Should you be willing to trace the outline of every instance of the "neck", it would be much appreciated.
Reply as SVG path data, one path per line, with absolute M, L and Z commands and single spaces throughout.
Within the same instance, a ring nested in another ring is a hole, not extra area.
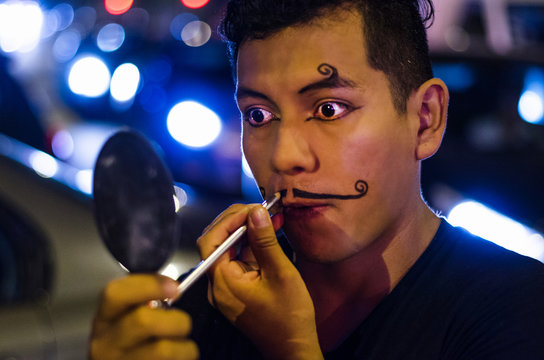
M 389 294 L 419 257 L 433 238 L 439 225 L 440 221 L 426 206 L 425 211 L 421 211 L 419 216 L 413 217 L 409 221 L 397 224 L 370 245 L 355 255 L 334 263 L 319 263 L 308 261 L 304 259 L 297 259 L 297 266 L 307 286 L 313 300 L 316 312 L 316 319 L 321 345 L 324 351 L 332 350 L 341 344 L 350 333 L 366 318 L 385 296 Z

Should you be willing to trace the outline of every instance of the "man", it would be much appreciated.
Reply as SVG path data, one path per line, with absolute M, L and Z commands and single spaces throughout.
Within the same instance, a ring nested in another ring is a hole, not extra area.
M 185 312 L 148 308 L 147 301 L 172 296 L 174 284 L 163 278 L 139 275 L 116 281 L 108 286 L 94 326 L 91 354 L 95 359 L 192 358 L 199 352 L 203 359 L 540 359 L 544 358 L 544 265 L 498 247 L 448 225 L 427 207 L 420 194 L 420 162 L 438 150 L 445 127 L 449 93 L 443 81 L 433 78 L 418 1 L 355 0 L 351 1 L 288 1 L 250 0 L 230 2 L 221 30 L 229 42 L 237 83 L 236 98 L 243 120 L 242 147 L 264 197 L 281 192 L 283 210 L 271 220 L 260 205 L 234 205 L 224 212 L 206 229 L 197 244 L 204 259 L 236 228 L 247 223 L 249 247 L 224 255 L 209 272 L 208 279 L 186 292 L 177 306 L 190 314 L 194 327 Z M 284 253 L 274 234 L 281 226 L 293 250 L 292 258 Z M 432 12 L 431 3 L 420 10 Z

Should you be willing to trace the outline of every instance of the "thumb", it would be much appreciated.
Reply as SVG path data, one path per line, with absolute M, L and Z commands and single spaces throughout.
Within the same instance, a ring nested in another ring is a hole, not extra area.
M 283 251 L 277 240 L 270 216 L 267 210 L 261 206 L 256 206 L 249 210 L 248 221 L 248 238 L 250 247 L 261 269 L 261 273 L 265 273 L 269 272 L 276 273 L 292 264 Z

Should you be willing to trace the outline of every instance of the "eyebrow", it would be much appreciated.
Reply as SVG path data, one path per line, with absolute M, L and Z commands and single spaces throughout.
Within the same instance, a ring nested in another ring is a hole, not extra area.
M 346 87 L 351 88 L 355 88 L 356 86 L 355 82 L 345 78 L 337 76 L 332 76 L 310 84 L 305 86 L 298 91 L 298 94 L 303 94 L 311 91 L 323 89 L 343 88 Z
M 253 97 L 258 98 L 269 101 L 271 100 L 264 94 L 254 90 L 242 86 L 237 88 L 234 95 L 236 100 L 247 97 Z
M 337 76 L 335 77 L 329 77 L 307 85 L 301 88 L 297 93 L 301 95 L 311 91 L 323 89 L 344 88 L 344 87 L 353 88 L 357 87 L 355 82 L 351 80 L 341 77 Z M 259 98 L 267 101 L 271 101 L 269 97 L 262 93 L 243 86 L 239 86 L 236 90 L 234 96 L 236 100 L 240 100 L 241 98 L 250 97 Z

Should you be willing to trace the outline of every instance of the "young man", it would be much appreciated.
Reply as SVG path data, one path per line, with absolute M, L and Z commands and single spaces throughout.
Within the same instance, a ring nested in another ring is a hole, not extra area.
M 260 205 L 235 205 L 226 210 L 206 230 L 197 243 L 204 259 L 236 228 L 248 224 L 248 245 L 238 256 L 232 252 L 223 256 L 209 272 L 208 281 L 201 282 L 184 295 L 177 306 L 190 314 L 193 322 L 192 335 L 203 359 L 540 359 L 544 357 L 544 265 L 493 245 L 447 224 L 427 207 L 420 194 L 420 162 L 438 150 L 446 123 L 448 92 L 442 80 L 433 78 L 418 1 L 400 0 L 306 1 L 236 0 L 229 3 L 222 30 L 230 44 L 237 85 L 236 98 L 243 120 L 242 147 L 264 197 L 281 192 L 283 210 L 271 220 Z M 171 296 L 173 284 L 164 278 L 139 275 L 110 283 L 94 326 L 91 354 L 95 359 L 122 358 L 181 358 L 196 356 L 196 345 L 189 339 L 190 321 L 185 312 L 150 309 L 144 305 L 151 299 Z M 273 231 L 282 227 L 294 252 L 292 257 L 282 250 Z M 432 4 L 421 7 L 432 12 Z

